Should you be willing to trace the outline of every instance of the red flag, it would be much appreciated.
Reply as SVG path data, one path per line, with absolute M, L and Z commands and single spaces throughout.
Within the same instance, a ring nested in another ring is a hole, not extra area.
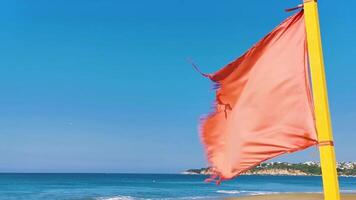
M 287 19 L 239 58 L 217 72 L 207 76 L 218 85 L 214 112 L 205 118 L 201 126 L 201 135 L 209 161 L 216 175 L 223 179 L 229 179 L 242 173 L 266 160 L 273 158 L 279 155 L 304 149 L 317 143 L 312 100 L 310 89 L 308 70 L 305 28 L 303 10 Z

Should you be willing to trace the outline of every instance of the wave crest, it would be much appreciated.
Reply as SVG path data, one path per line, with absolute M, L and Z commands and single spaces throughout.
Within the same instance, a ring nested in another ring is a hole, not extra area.
M 220 190 L 216 191 L 217 193 L 228 194 L 237 194 L 242 193 L 240 191 L 236 190 Z
M 133 197 L 129 196 L 114 196 L 112 197 L 99 197 L 95 199 L 97 200 L 137 200 Z

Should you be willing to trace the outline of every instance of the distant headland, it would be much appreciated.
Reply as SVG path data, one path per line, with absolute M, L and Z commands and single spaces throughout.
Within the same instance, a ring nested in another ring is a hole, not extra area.
M 321 175 L 320 163 L 311 161 L 307 162 L 299 163 L 275 162 L 263 163 L 248 171 L 243 174 L 245 175 L 278 175 L 301 176 L 316 176 Z M 356 162 L 337 162 L 337 169 L 339 176 L 356 176 Z M 183 174 L 190 174 L 194 175 L 195 174 L 208 175 L 212 174 L 212 170 L 208 166 L 208 168 L 193 169 L 189 169 L 183 172 Z

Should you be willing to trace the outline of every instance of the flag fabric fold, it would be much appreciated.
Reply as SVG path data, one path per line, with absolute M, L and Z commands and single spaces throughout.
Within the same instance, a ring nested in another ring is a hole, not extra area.
M 203 119 L 201 125 L 201 136 L 209 162 L 213 168 L 214 176 L 222 180 L 232 178 L 267 160 L 283 154 L 293 152 L 307 148 L 317 143 L 312 100 L 310 89 L 308 69 L 305 26 L 303 10 L 287 19 L 240 57 L 215 73 L 207 75 L 217 85 L 214 111 Z

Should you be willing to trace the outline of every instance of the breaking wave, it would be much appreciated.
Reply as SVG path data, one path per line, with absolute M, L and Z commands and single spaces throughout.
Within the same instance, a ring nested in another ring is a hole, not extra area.
M 349 193 L 356 194 L 356 190 L 340 190 L 341 193 Z
M 254 191 L 238 190 L 219 190 L 215 192 L 218 192 L 216 193 L 227 194 L 234 194 L 251 195 L 258 195 L 273 194 L 277 194 L 281 192 L 262 191 Z
M 235 190 L 220 190 L 216 191 L 217 193 L 228 194 L 237 194 L 241 193 L 241 191 Z
M 95 199 L 97 200 L 137 200 L 139 199 L 129 196 L 114 196 L 112 197 L 99 197 Z
M 111 197 L 99 197 L 94 199 L 97 200 L 200 200 L 213 199 L 211 198 L 215 199 L 214 197 L 202 196 L 193 196 L 183 197 L 165 198 L 142 198 L 127 196 L 113 196 Z

